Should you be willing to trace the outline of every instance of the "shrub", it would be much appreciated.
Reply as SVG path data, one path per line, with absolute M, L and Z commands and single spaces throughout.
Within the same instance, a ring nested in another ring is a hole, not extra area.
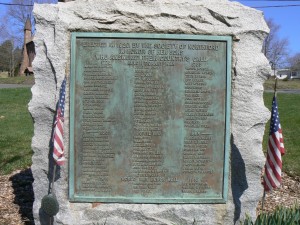
M 275 211 L 271 213 L 261 213 L 256 219 L 254 223 L 250 217 L 250 216 L 246 215 L 246 218 L 243 224 L 241 221 L 241 224 L 246 225 L 299 225 L 300 223 L 300 208 L 298 204 L 296 204 L 296 205 L 290 208 L 282 207 L 283 206 L 276 207 Z

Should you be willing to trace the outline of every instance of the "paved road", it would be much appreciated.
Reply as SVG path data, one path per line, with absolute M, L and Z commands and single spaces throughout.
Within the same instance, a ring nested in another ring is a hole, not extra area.
M 300 94 L 300 90 L 299 89 L 293 90 L 288 89 L 285 89 L 281 90 L 277 90 L 277 93 L 281 93 L 294 94 Z M 275 91 L 273 90 L 265 90 L 265 92 L 272 93 Z
M 0 84 L 0 89 L 13 88 L 18 88 L 27 87 L 31 87 L 34 85 L 30 85 L 18 84 Z

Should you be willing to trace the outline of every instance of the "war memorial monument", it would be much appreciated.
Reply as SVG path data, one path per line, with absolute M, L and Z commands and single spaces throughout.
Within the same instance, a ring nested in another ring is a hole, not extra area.
M 77 0 L 58 4 L 35 4 L 36 32 L 34 39 L 36 47 L 36 57 L 33 63 L 35 78 L 29 109 L 34 119 L 34 134 L 32 146 L 34 152 L 32 170 L 34 181 L 33 185 L 35 196 L 33 211 L 36 224 L 55 224 L 72 225 L 83 224 L 87 225 L 102 224 L 120 225 L 145 224 L 198 224 L 209 225 L 238 223 L 247 214 L 255 217 L 257 204 L 262 195 L 263 189 L 260 178 L 265 159 L 262 150 L 262 140 L 265 124 L 270 115 L 263 102 L 263 83 L 269 73 L 268 61 L 261 51 L 263 41 L 269 31 L 261 12 L 238 3 L 225 0 L 142 0 L 138 1 L 128 0 Z M 65 164 L 54 168 L 52 141 L 53 125 L 60 88 L 65 76 L 67 80 L 63 130 Z M 49 193 L 53 176 L 55 187 L 53 191 L 59 204 L 59 212 L 51 219 L 41 207 L 42 198 Z

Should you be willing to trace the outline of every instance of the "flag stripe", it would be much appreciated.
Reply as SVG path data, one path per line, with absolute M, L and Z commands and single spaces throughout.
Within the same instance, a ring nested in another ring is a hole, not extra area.
M 272 179 L 277 186 L 281 185 L 280 184 L 280 179 L 281 181 L 280 177 L 281 171 L 280 171 L 279 175 L 276 170 L 273 170 L 269 164 L 267 160 L 266 165 L 267 165 L 266 168 L 267 169 L 269 174 L 272 178 Z M 275 171 L 277 172 L 274 172 Z
M 269 166 L 274 172 L 275 175 L 276 173 L 276 177 L 280 176 L 281 172 L 280 168 L 278 167 L 280 166 L 274 166 L 277 164 L 273 162 L 271 158 L 270 153 L 267 157 L 267 161 L 266 162 Z
M 264 187 L 266 191 L 271 191 L 272 189 L 272 185 L 270 184 L 269 180 L 264 178 Z
M 276 133 L 271 135 L 272 141 L 274 142 L 272 142 L 274 149 L 278 148 L 279 150 L 280 146 L 280 142 L 278 132 Z M 277 156 L 278 154 L 278 158 L 281 158 L 281 152 L 277 151 L 276 152 Z
M 54 129 L 53 142 L 53 158 L 57 165 L 63 165 L 65 161 L 64 152 L 63 134 L 64 118 L 64 112 L 65 98 L 66 78 L 65 78 L 61 86 L 59 100 L 57 106 L 57 110 L 56 119 L 54 125 L 55 125 Z
M 54 148 L 55 154 L 56 154 L 59 155 L 57 154 L 62 155 L 63 154 L 63 150 L 59 144 L 58 145 L 56 141 L 54 144 Z
M 278 148 L 272 143 L 274 143 L 270 137 L 269 142 L 269 144 L 268 149 L 269 149 L 268 153 L 272 158 L 273 156 L 274 162 L 274 164 L 276 164 L 280 166 L 281 166 L 281 158 L 279 154 L 278 156 Z
M 269 174 L 268 170 L 265 170 L 265 179 L 268 180 L 268 181 L 272 188 L 276 187 L 275 183 L 274 182 Z
M 59 123 L 61 122 L 57 123 L 57 126 L 55 130 L 55 134 L 57 139 L 57 141 L 59 141 L 63 140 L 63 128 L 61 123 Z

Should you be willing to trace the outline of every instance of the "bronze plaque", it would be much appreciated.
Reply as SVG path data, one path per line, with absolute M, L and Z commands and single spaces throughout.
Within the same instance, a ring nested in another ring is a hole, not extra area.
M 227 197 L 230 96 L 230 56 L 231 42 L 229 37 L 217 37 L 190 35 L 119 34 L 81 33 L 73 33 L 72 39 L 71 109 L 70 114 L 71 125 L 70 140 L 70 197 L 71 201 L 96 202 L 157 203 L 180 203 L 225 202 Z

